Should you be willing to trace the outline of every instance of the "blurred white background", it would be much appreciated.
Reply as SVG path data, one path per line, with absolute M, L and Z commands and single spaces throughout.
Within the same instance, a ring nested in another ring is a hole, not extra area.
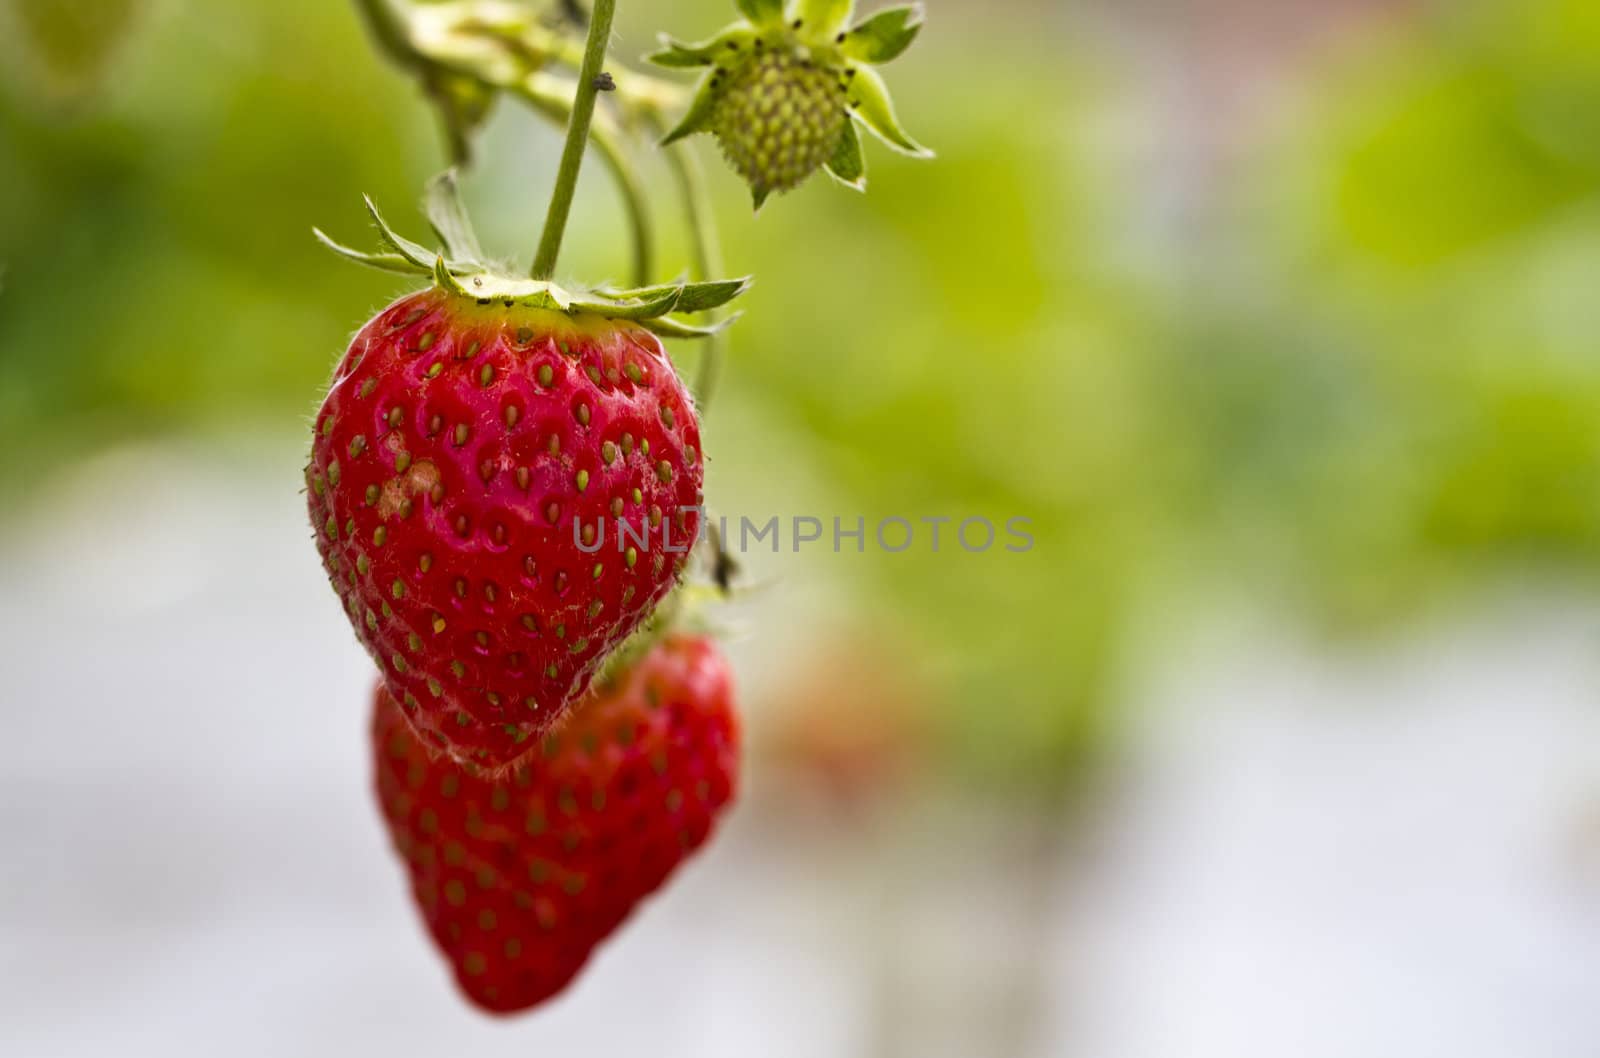
M 1417 1055 L 1582 1058 L 1600 1053 L 1600 620 L 1552 586 L 1384 647 L 1335 654 L 1260 616 L 1219 614 L 1202 637 L 1151 634 L 1130 736 L 1089 797 L 1021 819 L 1011 803 L 918 789 L 847 811 L 789 789 L 760 753 L 750 759 L 747 792 L 718 841 L 605 947 L 567 997 L 531 1017 L 490 1021 L 460 1002 L 418 924 L 370 800 L 364 739 L 369 671 L 311 557 L 297 492 L 298 442 L 247 440 L 235 450 L 178 446 L 117 448 L 61 476 L 0 536 L 0 715 L 9 743 L 0 781 L 0 1054 L 17 1056 L 495 1054 L 1152 1058 Z M 757 635 L 734 646 L 745 687 L 761 685 L 773 647 Z M 782 583 L 754 603 L 776 613 L 785 605 Z

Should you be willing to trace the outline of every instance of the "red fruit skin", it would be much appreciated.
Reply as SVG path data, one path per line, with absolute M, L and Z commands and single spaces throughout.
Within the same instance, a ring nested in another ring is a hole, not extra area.
M 584 693 L 603 659 L 647 617 L 676 582 L 700 526 L 703 477 L 698 420 L 689 395 L 654 334 L 629 323 L 469 300 L 435 288 L 402 298 L 373 318 L 352 341 L 318 416 L 307 478 L 309 511 L 326 571 L 356 630 L 415 729 L 454 757 L 492 767 L 507 766 Z M 600 545 L 587 554 L 575 536 L 574 521 Z
M 707 639 L 670 638 L 656 645 L 632 670 L 580 706 L 541 749 L 498 777 L 431 752 L 416 736 L 381 683 L 376 695 L 372 734 L 378 800 L 425 922 L 467 997 L 485 1011 L 505 1015 L 532 1008 L 562 991 L 583 967 L 593 949 L 708 838 L 719 815 L 736 797 L 740 736 L 729 667 L 713 643 Z

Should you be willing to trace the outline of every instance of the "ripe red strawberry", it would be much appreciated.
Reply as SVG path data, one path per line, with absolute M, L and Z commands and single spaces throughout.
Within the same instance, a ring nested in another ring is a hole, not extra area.
M 307 479 L 310 513 L 327 573 L 362 640 L 415 729 L 457 758 L 496 767 L 510 763 L 584 691 L 604 657 L 642 622 L 675 583 L 699 526 L 702 480 L 699 427 L 691 399 L 654 334 L 636 322 L 531 307 L 510 297 L 476 298 L 441 285 L 403 298 L 373 317 L 351 343 L 318 416 Z
M 709 836 L 717 816 L 734 798 L 738 772 L 739 729 L 728 666 L 711 640 L 676 637 L 658 643 L 636 665 L 579 707 L 542 748 L 496 779 L 473 765 L 457 765 L 422 745 L 383 686 L 378 689 L 373 724 L 377 794 L 396 849 L 405 862 L 425 923 L 470 1000 L 487 1011 L 504 1014 L 527 1009 L 558 993 L 575 977 L 593 950 Z

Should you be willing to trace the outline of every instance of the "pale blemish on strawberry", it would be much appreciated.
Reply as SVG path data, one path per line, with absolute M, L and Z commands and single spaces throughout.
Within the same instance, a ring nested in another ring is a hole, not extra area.
M 414 496 L 429 494 L 439 482 L 440 474 L 438 467 L 430 460 L 412 461 L 409 455 L 402 452 L 396 454 L 396 469 L 402 472 L 384 481 L 376 508 L 379 515 L 385 518 L 398 514 L 402 506 Z

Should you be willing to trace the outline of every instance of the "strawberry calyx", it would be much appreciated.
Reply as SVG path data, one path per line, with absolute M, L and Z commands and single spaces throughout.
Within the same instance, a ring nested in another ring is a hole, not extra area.
M 695 324 L 680 318 L 720 308 L 744 293 L 752 283 L 749 277 L 701 282 L 678 281 L 665 284 L 626 288 L 607 286 L 580 288 L 519 276 L 488 263 L 462 203 L 453 170 L 430 182 L 425 210 L 444 251 L 434 251 L 393 231 L 369 197 L 363 200 L 384 249 L 370 253 L 342 245 L 315 227 L 312 233 L 326 248 L 343 257 L 366 266 L 393 273 L 430 277 L 438 289 L 483 306 L 497 303 L 556 312 L 572 317 L 586 316 L 632 322 L 664 338 L 703 339 L 722 331 L 739 317 L 736 313 L 707 326 Z
M 663 36 L 661 50 L 647 57 L 655 64 L 670 68 L 706 70 L 684 117 L 663 139 L 664 145 L 703 131 L 717 136 L 731 165 L 750 185 L 757 210 L 774 191 L 791 191 L 820 167 L 845 186 L 864 191 L 866 170 L 857 125 L 874 135 L 893 150 L 920 159 L 934 156 L 900 126 L 887 86 L 873 67 L 894 60 L 914 42 L 923 24 L 921 4 L 887 8 L 852 26 L 855 0 L 735 0 L 743 17 L 706 42 L 687 43 Z

